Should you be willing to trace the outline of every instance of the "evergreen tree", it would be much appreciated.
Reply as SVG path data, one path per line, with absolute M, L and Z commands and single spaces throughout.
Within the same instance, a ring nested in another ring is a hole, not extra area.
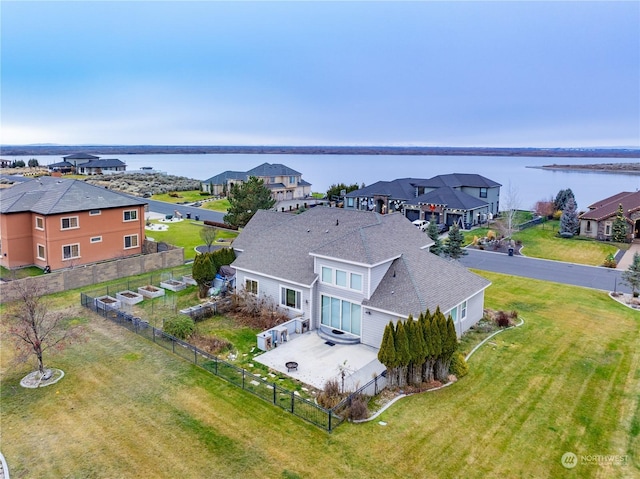
M 436 360 L 435 369 L 435 378 L 441 381 L 446 381 L 448 376 L 448 358 L 447 356 L 449 348 L 447 321 L 443 313 L 438 309 L 433 320 L 433 324 L 437 330 L 440 340 L 440 350 Z
M 633 296 L 637 298 L 640 287 L 640 254 L 636 252 L 634 254 L 632 262 L 629 266 L 627 270 L 622 273 L 622 278 L 625 283 L 631 287 Z
M 625 217 L 623 207 L 620 203 L 616 213 L 616 217 L 612 225 L 612 234 L 611 239 L 615 242 L 627 242 L 627 223 Z
M 199 289 L 199 295 L 201 298 L 206 297 L 208 290 L 211 286 L 217 271 L 214 258 L 212 253 L 206 252 L 195 256 L 192 268 L 192 277 L 197 282 Z
M 423 331 L 422 323 L 419 319 L 410 321 L 411 327 L 411 335 L 412 341 L 410 344 L 410 348 L 412 355 L 412 361 L 413 365 L 411 382 L 418 385 L 422 382 L 422 368 L 426 358 L 426 348 Z
M 31 167 L 38 167 L 39 165 L 39 163 L 37 159 L 33 158 L 28 160 L 28 166 Z
M 229 198 L 230 207 L 228 208 L 227 213 L 223 218 L 224 222 L 233 226 L 244 227 L 259 209 L 269 209 L 273 207 L 276 201 L 271 196 L 270 190 L 264 185 L 263 180 L 253 176 L 251 176 L 246 183 L 240 184 L 234 184 L 231 188 L 231 194 Z
M 360 186 L 356 183 L 349 185 L 344 184 L 346 183 L 341 183 L 337 184 L 332 184 L 329 188 L 326 193 L 326 198 L 332 201 L 332 197 L 340 197 L 343 189 L 347 193 L 360 189 Z
M 453 259 L 457 259 L 469 253 L 463 248 L 464 240 L 464 234 L 460 230 L 457 224 L 454 224 L 451 228 L 449 232 L 448 238 L 445 244 L 444 249 L 444 254 L 449 257 Z
M 430 239 L 434 241 L 434 244 L 430 248 L 430 252 L 436 255 L 440 255 L 443 251 L 443 245 L 441 239 L 440 241 L 437 225 L 435 222 L 435 215 L 432 215 L 430 221 L 429 225 L 427 229 L 427 233 Z
M 395 353 L 394 331 L 394 327 L 391 321 L 385 328 L 380 348 L 378 352 L 378 359 L 387 369 L 387 378 L 391 386 L 395 384 L 393 379 L 396 374 L 395 370 L 397 366 L 396 354 Z
M 554 202 L 554 206 L 556 211 L 564 211 L 567 203 L 569 199 L 573 199 L 577 209 L 577 204 L 575 201 L 575 197 L 571 189 L 569 187 L 568 189 L 560 190 L 556 196 Z
M 399 320 L 397 321 L 395 335 L 395 349 L 398 366 L 398 386 L 401 387 L 405 386 L 407 382 L 407 372 L 411 357 L 406 329 L 403 321 Z
M 560 235 L 572 236 L 578 233 L 579 229 L 579 221 L 578 214 L 576 210 L 576 204 L 573 198 L 569 198 L 566 203 L 565 208 L 560 219 Z
M 443 350 L 443 337 L 440 330 L 438 323 L 438 317 L 443 316 L 438 306 L 435 312 L 431 318 L 430 323 L 431 334 L 432 340 L 432 374 L 434 379 L 438 379 L 437 371 L 438 361 L 442 354 Z
M 422 368 L 422 381 L 427 382 L 431 382 L 433 379 L 433 369 L 434 347 L 433 341 L 434 341 L 433 335 L 431 329 L 431 318 L 429 314 L 423 316 L 420 322 L 421 323 L 424 342 L 425 359 Z

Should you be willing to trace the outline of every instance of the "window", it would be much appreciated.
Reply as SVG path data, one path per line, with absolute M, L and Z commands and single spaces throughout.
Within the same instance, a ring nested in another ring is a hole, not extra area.
M 451 310 L 450 310 L 449 314 L 451 317 L 454 323 L 457 323 L 458 321 L 458 307 L 455 307 Z
M 100 215 L 101 214 L 101 210 L 90 210 L 89 213 L 90 216 Z
M 480 188 L 479 195 L 480 198 L 487 198 L 488 194 L 488 189 L 486 188 Z
M 332 284 L 333 280 L 333 270 L 330 268 L 322 266 L 322 273 L 321 280 L 322 282 Z
M 130 235 L 124 237 L 124 245 L 125 249 L 130 248 L 134 248 L 138 246 L 138 235 Z
M 61 228 L 64 229 L 71 229 L 78 228 L 78 217 L 66 217 L 61 219 Z
M 460 319 L 463 320 L 466 318 L 467 314 L 467 301 L 465 301 L 461 304 L 460 309 Z
M 321 300 L 321 323 L 332 328 L 341 330 L 359 336 L 361 332 L 361 306 L 338 298 L 322 295 Z
M 79 244 L 72 244 L 70 245 L 65 245 L 62 247 L 63 251 L 63 259 L 66 260 L 77 258 L 79 258 Z
M 610 236 L 611 234 L 612 226 L 612 222 L 606 222 L 604 226 L 605 230 L 604 232 L 605 236 Z
M 246 291 L 257 295 L 258 293 L 258 282 L 254 280 L 249 279 L 245 279 L 245 287 Z
M 362 291 L 362 275 L 354 273 L 351 273 L 350 280 L 350 288 L 354 290 L 361 291 Z
M 97 236 L 95 237 L 91 237 L 90 240 L 91 243 L 95 243 L 102 242 L 102 238 L 101 236 Z
M 137 220 L 137 210 L 126 210 L 128 211 L 124 211 L 124 221 L 133 221 Z
M 586 223 L 586 232 L 589 233 L 591 232 L 591 221 L 588 220 Z
M 354 205 L 354 198 L 352 197 L 348 197 L 347 200 L 347 206 L 349 207 L 353 207 Z
M 346 287 L 347 285 L 347 273 L 344 271 L 340 270 L 336 270 L 336 285 L 339 286 Z
M 42 217 L 36 217 L 35 220 L 35 228 L 39 230 L 44 230 L 44 218 Z
M 45 246 L 40 244 L 38 244 L 37 247 L 37 258 L 42 260 L 46 260 L 45 250 Z
M 295 178 L 295 176 L 289 176 L 289 184 L 294 184 L 296 183 Z
M 301 291 L 296 290 L 282 287 L 281 290 L 281 305 L 291 308 L 301 310 Z

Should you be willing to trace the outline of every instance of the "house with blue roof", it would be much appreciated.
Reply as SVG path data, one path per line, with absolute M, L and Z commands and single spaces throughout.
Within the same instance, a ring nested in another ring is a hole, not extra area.
M 252 176 L 263 180 L 264 184 L 271 192 L 273 198 L 277 201 L 300 199 L 308 198 L 311 193 L 311 184 L 302 179 L 301 173 L 283 164 L 271 164 L 266 162 L 258 166 L 245 172 L 237 171 L 226 171 L 202 181 L 202 191 L 217 196 L 227 196 L 231 190 L 232 186 L 242 184 L 248 180 Z
M 428 179 L 412 178 L 403 178 L 390 181 L 380 181 L 346 195 L 344 205 L 348 209 L 353 209 L 375 211 L 382 214 L 400 212 L 411 221 L 422 219 L 448 225 L 457 224 L 465 229 L 484 222 L 499 211 L 500 184 L 477 174 L 445 174 Z

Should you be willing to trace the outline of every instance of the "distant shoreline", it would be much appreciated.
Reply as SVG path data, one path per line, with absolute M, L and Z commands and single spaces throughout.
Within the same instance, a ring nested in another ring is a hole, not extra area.
M 41 156 L 47 155 L 62 156 L 77 153 L 83 153 L 101 155 L 186 154 L 285 154 L 312 155 L 404 155 L 427 156 L 492 156 L 515 157 L 564 157 L 617 158 L 640 158 L 640 149 L 630 148 L 499 148 L 481 147 L 425 147 L 363 146 L 184 146 L 162 145 L 11 145 L 9 146 L 0 146 L 0 155 L 5 157 L 34 155 Z M 549 165 L 554 168 L 558 165 Z
M 533 168 L 549 170 L 566 171 L 579 171 L 604 173 L 627 174 L 640 174 L 640 162 L 636 163 L 612 163 L 592 164 L 570 165 L 560 165 L 556 164 L 539 166 L 527 166 L 527 168 Z

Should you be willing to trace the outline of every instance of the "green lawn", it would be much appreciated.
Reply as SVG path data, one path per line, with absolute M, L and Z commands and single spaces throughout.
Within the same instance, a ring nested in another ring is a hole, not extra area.
M 526 324 L 496 336 L 470 359 L 470 374 L 446 389 L 402 399 L 372 422 L 359 425 L 345 423 L 329 434 L 212 376 L 163 349 L 75 306 L 67 310 L 69 315 L 89 316 L 84 340 L 49 357 L 48 365 L 63 369 L 66 375 L 58 384 L 37 390 L 25 390 L 17 383 L 32 368 L 12 365 L 3 321 L 0 353 L 2 448 L 13 478 L 264 477 L 274 478 L 379 477 L 536 477 L 640 477 L 640 374 L 640 316 L 598 291 L 482 272 L 493 284 L 487 291 L 487 307 L 519 311 Z M 568 450 L 580 456 L 617 454 L 626 457 L 627 465 L 609 466 L 580 464 L 571 471 L 563 469 L 559 459 Z M 56 303 L 72 297 L 77 302 L 77 291 L 56 296 Z
M 615 254 L 620 249 L 626 250 L 630 246 L 626 244 L 601 242 L 590 239 L 576 237 L 568 239 L 557 237 L 559 221 L 548 221 L 543 224 L 517 232 L 512 235 L 514 240 L 520 240 L 523 245 L 522 254 L 529 257 L 539 258 L 597 266 L 602 265 L 608 254 Z M 464 232 L 466 244 L 470 244 L 476 235 L 479 239 L 486 236 L 489 228 L 479 228 Z M 498 235 L 498 229 L 491 228 Z
M 197 202 L 202 202 L 202 208 L 220 212 L 226 212 L 230 206 L 229 202 L 226 198 L 220 199 L 215 199 L 208 195 L 202 195 L 199 190 L 172 192 L 171 194 L 179 196 L 170 196 L 170 193 L 160 194 L 156 194 L 151 197 L 151 199 L 175 204 L 179 203 L 188 202 L 192 203 Z
M 32 276 L 38 276 L 44 274 L 42 269 L 38 268 L 34 266 L 12 270 L 0 266 L 0 277 L 4 278 L 13 279 L 20 279 Z
M 167 231 L 154 231 L 146 230 L 146 235 L 156 241 L 167 243 L 184 248 L 185 260 L 193 259 L 196 255 L 195 247 L 205 244 L 200 236 L 201 229 L 205 227 L 203 222 L 198 222 L 191 220 L 185 220 L 180 222 L 167 224 L 169 227 Z M 223 245 L 228 246 L 233 239 L 239 234 L 235 231 L 218 229 L 218 237 L 216 238 L 227 240 Z M 149 222 L 155 224 L 166 224 L 155 220 Z

